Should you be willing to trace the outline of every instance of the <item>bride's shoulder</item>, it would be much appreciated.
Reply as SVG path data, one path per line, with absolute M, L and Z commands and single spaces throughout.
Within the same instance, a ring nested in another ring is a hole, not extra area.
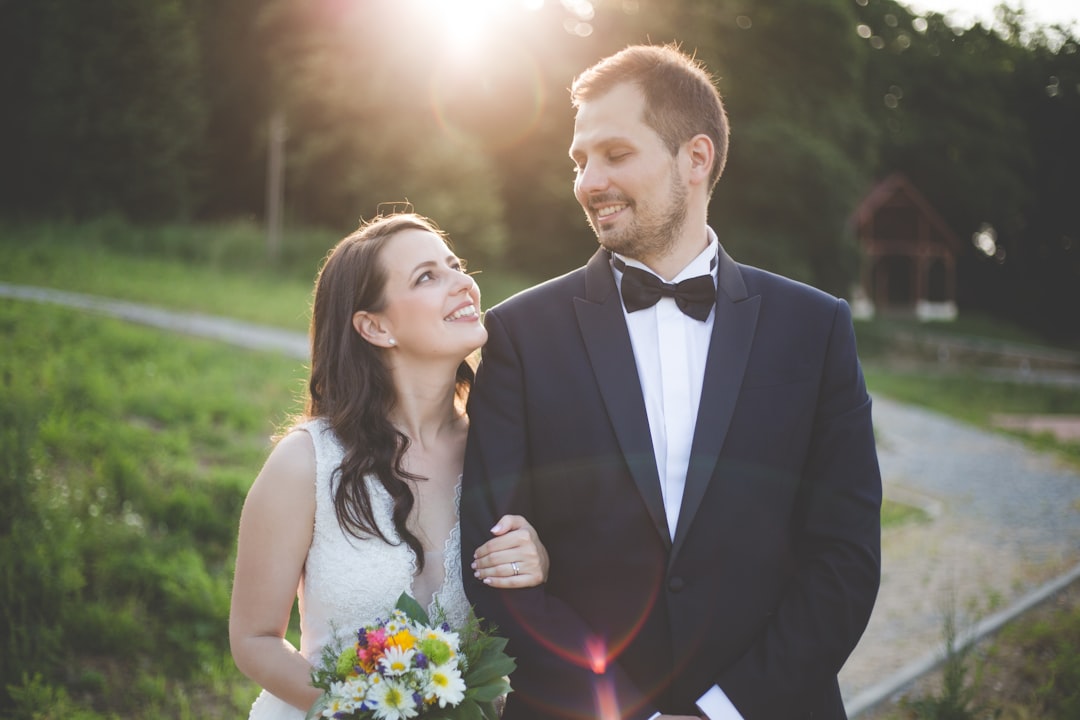
M 294 428 L 281 438 L 273 448 L 267 460 L 267 466 L 271 466 L 275 469 L 279 468 L 291 474 L 313 477 L 315 472 L 316 456 L 312 432 L 313 428 L 308 427 Z
M 291 488 L 295 491 L 311 490 L 316 472 L 316 460 L 314 444 L 310 433 L 295 428 L 280 439 L 272 449 L 255 483 L 273 486 L 276 490 L 285 490 Z
M 301 523 L 294 525 L 298 518 L 310 518 L 313 523 L 315 508 L 315 496 L 314 485 L 316 469 L 315 454 L 311 439 L 306 432 L 291 432 L 276 443 L 250 488 L 246 497 L 241 523 L 253 528 L 263 528 L 267 533 L 276 527 L 310 527 L 311 523 Z

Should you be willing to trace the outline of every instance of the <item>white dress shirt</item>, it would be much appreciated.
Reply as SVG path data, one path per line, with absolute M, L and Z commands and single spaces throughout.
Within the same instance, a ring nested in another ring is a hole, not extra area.
M 646 408 L 670 537 L 674 539 L 680 511 L 703 383 L 705 366 L 716 314 L 714 308 L 704 322 L 685 315 L 671 297 L 662 297 L 654 306 L 629 313 L 624 310 Z M 697 701 L 698 708 L 710 720 L 744 720 L 718 685 L 714 686 Z M 708 228 L 709 245 L 670 282 L 676 283 L 689 278 L 707 274 L 717 275 L 714 263 L 718 250 L 718 241 L 712 228 Z M 634 259 L 618 256 L 627 265 L 654 272 Z M 621 288 L 622 272 L 613 265 L 616 284 Z

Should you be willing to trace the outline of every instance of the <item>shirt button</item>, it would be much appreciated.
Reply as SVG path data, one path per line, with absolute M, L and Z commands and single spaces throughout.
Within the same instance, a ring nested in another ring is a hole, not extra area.
M 668 583 L 668 587 L 670 591 L 674 593 L 678 593 L 682 591 L 685 586 L 685 581 L 680 577 L 676 576 L 669 579 Z

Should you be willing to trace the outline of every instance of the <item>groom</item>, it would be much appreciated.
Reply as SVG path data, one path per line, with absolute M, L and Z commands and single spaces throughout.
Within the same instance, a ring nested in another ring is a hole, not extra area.
M 532 589 L 494 591 L 466 572 L 466 588 L 479 613 L 495 624 L 519 663 L 503 720 L 538 718 L 648 718 L 673 714 L 721 719 L 845 718 L 836 676 L 867 624 L 879 584 L 881 486 L 871 422 L 871 403 L 864 386 L 847 303 L 822 292 L 731 260 L 706 222 L 708 201 L 725 163 L 729 127 L 720 97 L 705 69 L 674 47 L 633 46 L 601 61 L 575 80 L 571 94 L 577 114 L 570 154 L 576 166 L 575 193 L 602 245 L 586 266 L 509 299 L 486 313 L 489 338 L 472 392 L 461 513 L 463 559 L 468 565 L 498 516 L 522 514 L 534 524 L 551 557 L 548 584 Z M 482 557 L 478 574 L 513 574 L 512 557 Z

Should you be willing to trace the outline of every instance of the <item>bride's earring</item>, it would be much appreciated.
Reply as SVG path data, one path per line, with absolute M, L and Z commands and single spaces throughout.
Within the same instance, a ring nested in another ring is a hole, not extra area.
M 392 338 L 389 338 L 388 340 L 388 344 L 391 346 L 395 346 L 396 344 L 396 340 Z

